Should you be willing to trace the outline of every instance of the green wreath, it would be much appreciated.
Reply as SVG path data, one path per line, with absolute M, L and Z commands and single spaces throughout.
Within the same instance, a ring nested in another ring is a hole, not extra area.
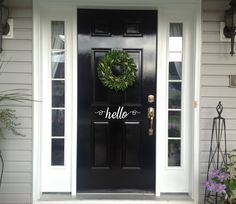
M 130 86 L 133 85 L 136 79 L 136 75 L 137 69 L 133 59 L 129 57 L 128 53 L 127 52 L 118 50 L 113 50 L 115 51 L 110 51 L 103 56 L 100 60 L 97 68 L 98 76 L 102 84 L 112 90 L 118 91 L 120 90 L 124 91 L 126 89 Z

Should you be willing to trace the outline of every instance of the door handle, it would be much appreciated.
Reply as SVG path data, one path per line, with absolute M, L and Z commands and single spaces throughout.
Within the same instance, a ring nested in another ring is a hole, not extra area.
M 155 113 L 155 109 L 153 107 L 149 107 L 148 110 L 148 116 L 149 122 L 148 135 L 151 135 L 149 136 L 153 135 L 154 131 L 153 128 L 153 124 Z

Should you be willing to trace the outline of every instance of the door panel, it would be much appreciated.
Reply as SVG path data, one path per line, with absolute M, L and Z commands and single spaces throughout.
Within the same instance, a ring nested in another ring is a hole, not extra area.
M 147 11 L 93 10 L 79 9 L 78 12 L 78 146 L 77 187 L 77 192 L 93 192 L 121 190 L 126 191 L 135 190 L 139 191 L 142 190 L 155 191 L 155 131 L 153 136 L 148 135 L 149 121 L 147 118 L 147 110 L 149 106 L 155 108 L 155 103 L 148 103 L 147 98 L 150 94 L 155 95 L 156 91 L 156 47 L 157 15 L 157 11 Z M 97 67 L 100 59 L 109 51 L 115 49 L 124 50 L 133 58 L 137 68 L 136 82 L 124 91 L 113 91 L 103 86 L 97 76 Z M 118 116 L 113 119 L 110 117 L 114 111 L 119 115 L 126 111 L 127 117 L 122 119 Z

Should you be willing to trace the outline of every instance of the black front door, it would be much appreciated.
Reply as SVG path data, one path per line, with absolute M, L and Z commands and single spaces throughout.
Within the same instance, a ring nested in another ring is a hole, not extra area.
M 78 144 L 77 187 L 77 192 L 104 192 L 122 190 L 122 192 L 139 191 L 155 191 L 155 117 L 153 123 L 154 134 L 149 135 L 150 121 L 147 116 L 149 107 L 155 108 L 155 102 L 148 101 L 148 96 L 156 94 L 156 63 L 157 11 L 140 11 L 136 10 L 132 11 L 124 10 L 95 10 L 79 9 L 78 12 Z M 110 50 L 121 50 L 125 51 L 133 58 L 138 70 L 135 83 L 123 91 L 113 91 L 103 85 L 97 77 L 97 67 L 100 59 Z M 117 117 L 109 117 L 114 113 L 120 115 L 125 112 L 127 113 L 125 118 Z

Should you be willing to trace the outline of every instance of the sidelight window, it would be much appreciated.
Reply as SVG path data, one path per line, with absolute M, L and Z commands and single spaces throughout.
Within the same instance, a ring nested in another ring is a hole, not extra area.
M 42 166 L 41 179 L 40 178 L 42 192 L 71 192 L 72 184 L 70 181 L 72 173 L 72 165 L 71 161 L 73 148 L 72 147 L 73 144 L 71 135 L 75 134 L 72 130 L 74 126 L 76 126 L 75 118 L 72 122 L 72 117 L 76 118 L 76 111 L 73 103 L 76 99 L 72 93 L 76 92 L 73 88 L 73 76 L 77 76 L 76 69 L 72 69 L 74 60 L 73 55 L 73 48 L 74 42 L 72 28 L 72 19 L 74 19 L 74 15 L 69 11 L 63 9 L 58 12 L 52 12 L 50 8 L 42 15 L 41 24 L 41 30 L 40 34 L 41 38 L 41 48 L 40 57 L 41 61 L 40 66 L 40 89 L 42 96 L 40 95 L 42 102 L 39 114 L 42 115 L 40 134 L 42 156 L 40 160 Z
M 183 49 L 183 23 L 170 23 L 169 28 L 169 51 L 168 56 L 169 54 L 169 60 L 168 72 L 169 70 L 168 79 L 168 167 L 180 167 L 182 162 L 181 160 L 182 140 L 182 109 L 182 59 L 183 53 L 182 55 Z
M 64 166 L 64 162 L 65 132 L 65 31 L 64 33 L 65 28 L 64 21 L 52 21 L 51 24 L 51 87 L 52 87 L 51 91 L 52 95 L 51 112 L 52 121 L 51 128 L 51 166 Z

